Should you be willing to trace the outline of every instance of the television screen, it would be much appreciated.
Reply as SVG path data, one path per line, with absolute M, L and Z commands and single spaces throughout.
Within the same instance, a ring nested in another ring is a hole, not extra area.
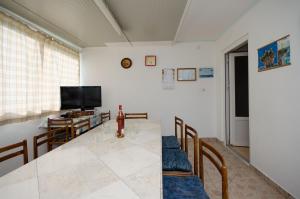
M 72 109 L 81 108 L 81 94 L 80 87 L 60 87 L 61 101 L 61 109 Z
M 101 87 L 99 86 L 83 86 L 81 87 L 82 99 L 82 108 L 87 109 L 97 107 L 101 107 L 102 103 L 101 96 Z

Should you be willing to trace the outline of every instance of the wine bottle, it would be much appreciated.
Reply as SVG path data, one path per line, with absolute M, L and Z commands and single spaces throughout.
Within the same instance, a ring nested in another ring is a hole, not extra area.
M 123 137 L 124 135 L 125 119 L 122 109 L 122 105 L 119 105 L 119 109 L 118 114 L 116 119 L 117 121 L 118 126 L 117 133 L 117 137 Z

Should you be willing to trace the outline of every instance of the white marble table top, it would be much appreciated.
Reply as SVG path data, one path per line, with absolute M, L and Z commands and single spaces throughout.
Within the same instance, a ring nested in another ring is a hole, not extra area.
M 160 124 L 145 120 L 125 120 L 125 138 L 115 138 L 116 125 L 115 121 L 111 120 L 100 126 L 48 153 L 10 173 L 0 178 L 0 199 L 7 199 L 23 198 L 34 199 L 66 199 L 71 198 L 102 199 L 155 199 L 162 198 L 162 180 L 161 157 L 161 133 Z

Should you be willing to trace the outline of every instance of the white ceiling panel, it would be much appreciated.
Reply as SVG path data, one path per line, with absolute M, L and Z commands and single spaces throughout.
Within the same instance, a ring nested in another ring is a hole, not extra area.
M 114 15 L 117 20 L 120 24 L 123 31 L 126 35 L 130 41 L 134 42 L 145 41 L 170 41 L 174 39 L 180 20 L 186 4 L 187 0 L 106 0 L 107 5 Z
M 33 22 L 40 26 L 41 26 L 82 47 L 93 46 L 104 46 L 104 42 L 121 42 L 126 40 L 118 35 L 92 0 L 1 0 L 0 5 Z
M 111 25 L 96 5 L 93 0 L 1 0 L 0 5 L 31 21 L 68 40 L 82 47 L 103 46 L 107 43 L 120 42 L 127 42 L 126 36 L 131 42 L 142 41 L 156 41 L 173 40 L 187 0 L 107 0 L 105 1 L 125 33 L 126 37 L 118 35 Z
M 208 41 L 213 41 L 219 38 L 224 31 L 228 28 L 236 21 L 259 0 L 191 0 L 188 8 L 183 19 L 183 22 L 176 36 L 176 41 L 197 41 L 201 40 Z

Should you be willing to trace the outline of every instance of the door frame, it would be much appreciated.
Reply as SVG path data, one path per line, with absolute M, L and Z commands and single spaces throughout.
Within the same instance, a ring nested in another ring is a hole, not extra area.
M 245 35 L 233 42 L 225 48 L 223 49 L 224 59 L 224 66 L 222 78 L 223 80 L 222 82 L 224 90 L 222 91 L 221 98 L 223 99 L 221 103 L 221 109 L 223 113 L 221 116 L 221 120 L 223 124 L 221 127 L 223 132 L 224 137 L 224 143 L 227 147 L 228 146 L 230 142 L 229 138 L 230 136 L 229 132 L 230 128 L 230 120 L 227 118 L 230 118 L 230 112 L 226 109 L 230 109 L 230 98 L 228 90 L 229 90 L 229 77 L 228 79 L 229 73 L 229 54 L 234 52 L 239 48 L 247 43 L 249 45 L 248 38 L 248 34 L 245 34 Z M 250 101 L 250 83 L 249 85 L 249 124 L 250 124 L 251 119 L 250 112 L 250 105 L 251 107 Z M 251 130 L 249 125 L 249 148 L 250 146 L 251 148 Z M 248 71 L 248 75 L 249 79 L 248 78 L 249 84 L 250 82 L 250 63 L 249 61 Z M 249 52 L 249 47 L 248 48 L 248 54 Z
M 233 52 L 229 54 L 228 74 L 227 78 L 228 82 L 227 87 L 229 106 L 227 110 L 228 112 L 229 125 L 228 132 L 228 144 L 226 145 L 232 145 L 232 136 L 235 132 L 235 129 L 232 127 L 236 125 L 236 120 L 244 121 L 247 120 L 248 122 L 248 127 L 249 125 L 249 116 L 247 117 L 236 117 L 235 114 L 235 88 L 235 57 L 242 56 L 247 56 L 248 58 L 248 52 Z M 248 66 L 248 82 L 249 80 L 249 64 Z M 249 126 L 248 128 L 248 140 L 249 138 Z M 249 83 L 248 85 L 248 93 L 249 91 Z M 249 107 L 249 102 L 248 105 Z
M 222 60 L 220 60 L 221 62 L 220 75 L 219 89 L 220 93 L 218 103 L 219 110 L 218 115 L 219 120 L 218 125 L 220 132 L 221 132 L 220 137 L 220 138 L 226 147 L 227 146 L 228 140 L 228 136 L 227 134 L 228 132 L 227 128 L 229 127 L 227 119 L 227 112 L 226 108 L 227 106 L 226 104 L 228 100 L 226 98 L 226 91 L 227 87 L 226 76 L 228 72 L 226 70 L 226 66 L 228 65 L 229 61 L 229 57 L 228 53 L 232 52 L 247 43 L 248 43 L 249 63 L 248 71 L 249 79 L 249 148 L 250 146 L 249 155 L 249 161 L 245 161 L 244 159 L 237 155 L 237 157 L 238 157 L 247 164 L 251 164 L 252 139 L 251 138 L 252 132 L 251 123 L 252 119 L 251 108 L 252 107 L 251 102 L 251 68 L 251 58 L 250 60 L 251 53 L 249 50 L 251 45 L 250 44 L 249 35 L 250 34 L 246 33 L 244 34 L 239 36 L 229 40 L 229 41 L 224 44 L 221 50 L 221 56 L 223 56 Z M 235 155 L 234 151 L 229 148 L 227 149 L 233 152 Z

